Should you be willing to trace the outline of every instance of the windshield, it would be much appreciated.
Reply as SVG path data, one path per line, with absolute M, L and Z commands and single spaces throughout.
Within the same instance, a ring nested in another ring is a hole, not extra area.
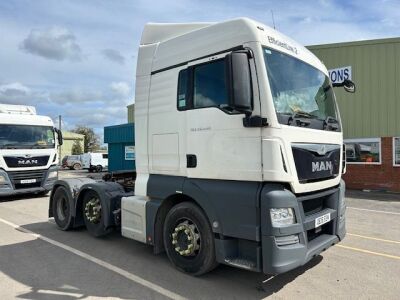
M 0 124 L 0 149 L 27 149 L 54 148 L 55 146 L 54 132 L 52 127 L 48 126 L 15 125 L 9 124 Z
M 321 121 L 332 120 L 336 122 L 337 116 L 334 94 L 331 87 L 329 79 L 323 72 L 293 57 L 268 48 L 263 48 L 264 56 L 271 90 L 275 108 L 278 115 L 279 122 L 287 124 L 287 116 L 301 115 L 301 116 Z

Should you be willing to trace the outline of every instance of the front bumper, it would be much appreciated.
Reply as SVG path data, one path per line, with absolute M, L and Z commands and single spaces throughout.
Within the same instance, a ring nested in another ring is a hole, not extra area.
M 283 273 L 303 265 L 328 248 L 342 240 L 345 236 L 346 232 L 345 227 L 345 206 L 344 197 L 345 185 L 343 180 L 337 187 L 317 193 L 309 194 L 302 196 L 296 196 L 290 191 L 279 185 L 273 186 L 267 186 L 263 189 L 261 201 L 262 249 L 263 272 L 267 274 L 278 274 Z M 270 208 L 286 208 L 289 207 L 293 208 L 296 216 L 296 224 L 278 228 L 272 226 L 269 213 Z M 331 220 L 327 223 L 317 228 L 315 226 L 315 218 L 330 213 Z
M 34 170 L 43 172 L 42 176 L 37 176 L 37 180 L 34 186 L 27 185 L 27 188 L 18 183 L 23 178 L 29 179 L 34 176 L 31 170 L 27 171 L 8 172 L 4 170 L 0 169 L 0 175 L 4 176 L 7 180 L 3 183 L 0 183 L 0 196 L 9 196 L 21 194 L 46 192 L 51 190 L 58 177 L 49 178 L 50 173 L 58 170 L 57 166 L 52 166 L 48 169 L 44 170 Z M 18 174 L 18 180 L 17 178 L 16 173 Z

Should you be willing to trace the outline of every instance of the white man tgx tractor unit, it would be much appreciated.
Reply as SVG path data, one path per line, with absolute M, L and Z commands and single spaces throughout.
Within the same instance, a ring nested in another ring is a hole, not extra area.
M 173 265 L 180 270 L 193 275 L 201 275 L 211 270 L 219 263 L 269 274 L 279 274 L 301 266 L 345 237 L 345 186 L 341 178 L 345 168 L 341 122 L 333 90 L 326 67 L 307 49 L 272 28 L 247 18 L 240 18 L 219 23 L 149 24 L 145 26 L 139 49 L 136 76 L 135 121 L 136 170 L 134 188 L 118 180 L 96 181 L 86 178 L 62 180 L 56 182 L 50 198 L 49 214 L 63 231 L 84 225 L 95 236 L 103 235 L 112 230 L 121 230 L 122 236 L 152 245 L 156 254 L 165 251 Z M 356 86 L 347 79 L 342 85 L 347 91 L 354 92 Z
M 54 127 L 53 121 L 49 117 L 37 115 L 35 107 L 29 106 L 0 104 L 0 196 L 7 196 L 25 193 L 39 193 L 44 194 L 50 191 L 58 177 L 58 157 L 57 152 L 58 146 L 62 144 L 62 136 L 60 131 Z

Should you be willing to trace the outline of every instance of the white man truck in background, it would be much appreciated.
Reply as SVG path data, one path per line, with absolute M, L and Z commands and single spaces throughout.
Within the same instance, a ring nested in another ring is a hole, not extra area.
M 49 117 L 37 115 L 35 107 L 29 106 L 0 104 L 0 196 L 7 196 L 25 193 L 40 193 L 44 194 L 51 190 L 55 181 L 58 179 L 58 170 L 57 166 L 58 162 L 57 149 L 58 145 L 62 144 L 62 137 L 60 132 L 54 126 L 53 121 Z
M 56 182 L 50 198 L 49 214 L 63 230 L 85 225 L 91 234 L 98 236 L 120 227 L 123 236 L 154 246 L 154 253 L 166 251 L 171 262 L 178 269 L 193 275 L 199 275 L 209 271 L 219 263 L 269 274 L 279 274 L 301 266 L 345 237 L 345 186 L 341 178 L 345 168 L 341 123 L 333 89 L 325 66 L 307 49 L 273 29 L 249 19 L 241 18 L 220 23 L 174 24 L 149 24 L 145 26 L 139 49 L 136 79 L 135 114 L 136 177 L 134 192 L 123 183 L 82 179 L 61 180 Z M 355 88 L 351 80 L 340 85 L 352 93 Z

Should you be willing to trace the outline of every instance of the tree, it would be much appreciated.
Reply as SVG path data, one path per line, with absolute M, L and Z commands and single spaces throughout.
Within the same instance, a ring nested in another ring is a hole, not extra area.
M 75 140 L 77 141 L 74 141 L 71 151 L 72 155 L 79 155 L 83 153 L 83 148 L 82 150 L 81 142 L 79 140 Z
M 93 152 L 99 149 L 100 146 L 99 141 L 99 136 L 95 133 L 93 129 L 89 127 L 81 125 L 78 125 L 73 131 L 72 129 L 73 132 L 84 135 L 85 136 L 84 143 L 84 151 L 85 153 L 89 152 Z

